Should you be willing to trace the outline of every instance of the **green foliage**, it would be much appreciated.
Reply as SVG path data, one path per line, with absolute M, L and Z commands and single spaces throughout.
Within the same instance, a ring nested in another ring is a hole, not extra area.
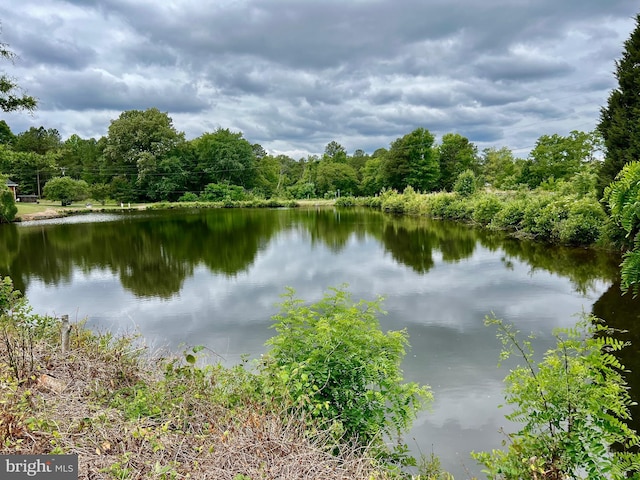
M 510 231 L 516 231 L 521 228 L 528 202 L 527 199 L 517 198 L 505 202 L 502 207 L 501 210 L 496 213 L 491 222 L 490 226 L 498 229 L 502 229 Z
M 43 195 L 48 199 L 61 201 L 63 206 L 70 204 L 73 201 L 82 200 L 87 198 L 89 194 L 89 188 L 86 182 L 82 180 L 75 180 L 69 177 L 57 177 L 48 181 L 45 185 L 43 191 Z
M 328 192 L 335 192 L 339 191 L 343 194 L 353 194 L 358 189 L 358 181 L 357 174 L 354 168 L 347 164 L 329 160 L 322 160 L 318 166 L 316 173 L 316 177 L 317 193 L 322 195 Z
M 404 196 L 400 194 L 395 190 L 386 190 L 380 195 L 381 201 L 381 207 L 382 211 L 390 213 L 398 213 L 396 214 L 404 213 L 405 209 L 405 200 Z
M 22 93 L 20 88 L 11 78 L 3 74 L 0 77 L 0 110 L 4 112 L 10 112 L 20 110 L 32 111 L 36 109 L 37 102 L 35 98 Z M 0 57 L 7 60 L 11 61 L 15 58 L 15 54 L 11 51 L 6 43 L 0 43 Z
M 362 193 L 366 195 L 375 195 L 381 191 L 383 186 L 383 174 L 381 169 L 382 159 L 381 157 L 372 157 L 367 159 L 362 169 L 362 178 L 360 188 Z
M 454 476 L 442 469 L 440 459 L 435 455 L 432 452 L 429 457 L 422 455 L 418 464 L 418 475 L 412 476 L 412 480 L 454 480 Z
M 524 180 L 531 188 L 537 187 L 549 179 L 562 180 L 569 178 L 578 172 L 583 162 L 591 161 L 599 144 L 596 135 L 572 130 L 569 136 L 564 137 L 557 134 L 540 136 L 527 161 L 528 168 Z
M 469 197 L 475 193 L 477 189 L 477 181 L 475 173 L 471 170 L 465 170 L 458 176 L 453 187 L 453 191 L 457 193 L 463 197 Z
M 570 204 L 567 218 L 562 221 L 558 227 L 558 236 L 561 243 L 571 245 L 585 245 L 594 244 L 600 237 L 601 231 L 606 220 L 606 216 L 601 206 L 595 199 L 595 197 L 586 197 L 575 201 Z
M 579 172 L 568 180 L 559 190 L 562 195 L 575 195 L 579 197 L 593 196 L 596 197 L 596 193 L 597 175 L 594 169 L 590 168 L 591 169 L 585 169 Z
M 342 196 L 344 197 L 339 197 L 335 202 L 335 206 L 344 207 L 352 207 L 357 205 L 355 197 L 351 196 Z
M 448 205 L 455 201 L 458 197 L 456 194 L 447 192 L 437 192 L 439 193 L 434 193 L 428 196 L 426 200 L 427 204 L 427 211 L 432 217 L 437 218 L 447 218 L 447 213 L 446 215 Z
M 406 331 L 381 332 L 377 317 L 381 300 L 353 303 L 349 293 L 343 288 L 331 288 L 318 303 L 308 306 L 294 296 L 294 291 L 288 288 L 280 313 L 274 316 L 274 327 L 278 333 L 266 343 L 271 347 L 261 367 L 267 383 L 265 392 L 314 417 L 333 423 L 333 429 L 362 444 L 381 441 L 384 434 L 397 435 L 408 428 L 418 412 L 432 397 L 427 387 L 421 387 L 414 383 L 404 383 L 400 364 L 408 344 Z
M 631 289 L 636 295 L 640 290 L 640 162 L 631 162 L 623 167 L 613 183 L 604 190 L 604 197 L 608 204 L 612 218 L 626 234 L 627 239 L 633 239 L 633 248 L 626 252 L 621 268 L 622 286 L 625 290 Z
M 251 188 L 254 182 L 256 158 L 253 146 L 243 136 L 241 132 L 235 133 L 228 129 L 218 128 L 215 132 L 204 134 L 192 141 L 197 156 L 198 166 L 205 174 L 205 181 L 211 183 L 229 183 L 235 185 L 241 185 L 247 188 Z
M 530 199 L 525 209 L 522 224 L 523 230 L 527 233 L 542 240 L 552 240 L 552 235 L 556 223 L 559 218 L 566 215 L 566 211 L 561 204 L 555 201 L 555 197 L 550 194 L 542 194 Z
M 481 225 L 485 226 L 489 224 L 502 207 L 502 203 L 495 195 L 486 194 L 480 195 L 473 200 L 473 221 Z
M 35 153 L 39 155 L 44 155 L 59 149 L 61 142 L 61 137 L 57 130 L 52 128 L 46 129 L 42 126 L 38 127 L 30 127 L 28 130 L 17 135 L 13 143 L 15 151 Z
M 635 16 L 636 23 L 634 30 L 624 44 L 624 50 L 620 59 L 616 63 L 615 75 L 619 86 L 611 91 L 606 106 L 602 108 L 598 129 L 602 135 L 606 149 L 605 159 L 599 171 L 598 186 L 598 192 L 602 194 L 607 186 L 615 179 L 626 163 L 640 159 L 640 98 L 638 94 L 638 85 L 640 81 L 640 71 L 637 67 L 640 62 L 640 13 Z
M 133 201 L 136 197 L 134 190 L 134 186 L 125 175 L 120 175 L 113 178 L 110 184 L 111 193 L 114 199 L 119 202 L 129 202 Z
M 31 314 L 31 309 L 25 297 L 18 291 L 13 288 L 13 283 L 9 277 L 0 279 L 0 340 L 4 345 L 7 355 L 7 362 L 18 382 L 22 382 L 28 379 L 35 371 L 34 354 L 34 346 L 37 341 L 52 340 L 57 332 L 54 319 L 37 315 Z
M 288 193 L 295 199 L 316 198 L 316 185 L 312 182 L 302 182 L 287 188 Z
M 427 129 L 419 128 L 406 135 L 393 141 L 390 150 L 381 158 L 380 171 L 384 186 L 401 191 L 407 186 L 411 186 L 415 189 L 424 192 L 428 192 L 437 189 L 440 172 L 437 156 L 433 148 L 434 137 Z
M 223 183 L 221 184 L 212 183 L 205 186 L 204 191 L 199 195 L 199 200 L 204 201 L 240 201 L 248 199 L 248 196 L 243 187 L 236 185 L 231 185 Z
M 516 175 L 516 167 L 512 151 L 504 147 L 499 149 L 494 148 L 490 148 L 483 150 L 481 172 L 488 183 L 495 188 L 508 188 L 513 186 L 513 179 Z
M 0 223 L 6 222 L 7 223 L 12 222 L 15 218 L 18 209 L 17 208 L 13 192 L 6 187 L 5 182 L 5 177 L 0 175 Z
M 621 479 L 640 468 L 640 458 L 638 454 L 616 451 L 621 447 L 628 449 L 639 446 L 640 440 L 637 435 L 625 422 L 630 419 L 629 407 L 633 405 L 623 375 L 624 368 L 614 354 L 627 344 L 610 336 L 611 331 L 592 316 L 583 318 L 575 327 L 555 330 L 556 347 L 547 351 L 540 363 L 535 361 L 531 338 L 520 340 L 517 329 L 491 316 L 484 323 L 496 327 L 503 346 L 500 356 L 501 362 L 516 353 L 525 364 L 512 370 L 505 379 L 507 402 L 514 406 L 514 411 L 505 417 L 523 425 L 522 429 L 510 435 L 508 451 L 497 450 L 471 454 L 474 458 L 485 465 L 489 479 L 523 479 L 598 478 Z
M 105 205 L 107 199 L 111 193 L 111 189 L 109 185 L 102 183 L 98 183 L 90 186 L 89 191 L 92 199 L 99 202 L 103 205 Z
M 474 204 L 463 198 L 456 195 L 454 199 L 446 205 L 443 218 L 459 221 L 469 221 L 473 219 L 474 215 Z
M 198 195 L 192 192 L 185 192 L 182 196 L 178 198 L 178 202 L 197 202 L 199 199 Z
M 451 133 L 443 134 L 441 145 L 437 148 L 440 174 L 439 184 L 440 188 L 451 191 L 457 178 L 466 170 L 473 170 L 478 168 L 478 163 L 477 147 L 465 137 L 459 134 Z

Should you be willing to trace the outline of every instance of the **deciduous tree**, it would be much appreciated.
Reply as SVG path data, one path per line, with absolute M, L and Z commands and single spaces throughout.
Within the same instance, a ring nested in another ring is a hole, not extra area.
M 206 133 L 192 141 L 197 155 L 199 168 L 203 171 L 207 183 L 229 183 L 249 188 L 253 187 L 255 171 L 255 151 L 253 145 L 246 140 L 241 132 L 236 133 L 226 129 L 219 128 L 214 133 Z
M 155 169 L 161 160 L 167 157 L 184 139 L 184 134 L 174 128 L 172 120 L 167 113 L 160 112 L 157 108 L 151 108 L 144 111 L 136 110 L 125 111 L 115 120 L 110 123 L 104 154 L 110 165 L 112 176 L 120 175 L 133 186 L 137 186 L 137 197 L 144 197 L 147 193 L 142 186 L 145 176 L 155 174 Z
M 406 187 L 410 186 L 419 191 L 428 192 L 437 189 L 440 171 L 437 158 L 433 147 L 434 137 L 426 128 L 418 128 L 412 132 L 392 142 L 390 149 L 384 157 L 381 166 L 385 186 L 401 191 Z
M 466 170 L 470 170 L 477 172 L 479 164 L 477 152 L 477 147 L 465 137 L 456 133 L 448 133 L 443 135 L 442 142 L 438 147 L 438 157 L 440 173 L 440 187 L 450 192 L 459 174 Z
M 81 200 L 87 198 L 89 192 L 89 188 L 86 182 L 81 180 L 75 180 L 69 177 L 57 177 L 48 181 L 44 187 L 43 193 L 46 198 L 53 200 L 61 201 L 63 207 L 73 201 Z
M 535 188 L 543 182 L 552 178 L 556 180 L 567 179 L 576 174 L 583 164 L 593 161 L 594 152 L 597 147 L 597 138 L 587 132 L 573 131 L 566 137 L 557 134 L 549 135 L 543 135 L 538 139 L 534 148 L 531 152 L 528 159 L 528 176 L 524 179 L 531 188 Z
M 35 98 L 25 94 L 16 82 L 10 77 L 3 72 L 0 76 L 0 110 L 7 112 L 22 110 L 31 111 L 35 110 L 37 103 Z M 0 43 L 0 57 L 6 60 L 13 61 L 17 56 L 11 51 L 6 43 Z
M 506 147 L 498 148 L 488 148 L 482 151 L 482 163 L 481 172 L 486 182 L 496 188 L 503 188 L 508 181 L 509 178 L 515 176 L 516 172 L 516 166 L 514 157 L 512 151 Z

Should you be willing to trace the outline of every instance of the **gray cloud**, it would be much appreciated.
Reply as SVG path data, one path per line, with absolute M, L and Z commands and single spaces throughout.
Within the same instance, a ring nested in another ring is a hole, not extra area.
M 328 0 L 322 3 L 293 0 L 211 0 L 202 2 L 134 0 L 55 1 L 9 0 L 1 7 L 2 37 L 21 56 L 17 64 L 2 66 L 41 101 L 35 116 L 6 116 L 14 132 L 32 125 L 58 129 L 64 135 L 105 136 L 110 120 L 124 110 L 156 107 L 171 114 L 176 127 L 192 138 L 219 127 L 243 130 L 244 137 L 274 153 L 318 154 L 331 139 L 341 142 L 349 152 L 361 147 L 369 153 L 420 126 L 438 135 L 454 131 L 470 137 L 480 148 L 505 145 L 518 150 L 533 145 L 541 134 L 593 129 L 610 89 L 615 86 L 614 63 L 634 26 L 635 7 L 626 0 L 540 0 L 534 3 L 522 0 L 455 0 Z

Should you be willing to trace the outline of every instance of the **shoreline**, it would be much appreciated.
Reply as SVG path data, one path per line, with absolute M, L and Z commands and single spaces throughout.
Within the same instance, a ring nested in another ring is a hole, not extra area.
M 123 211 L 165 210 L 169 210 L 177 208 L 204 208 L 222 208 L 221 202 L 212 202 L 208 204 L 199 203 L 195 204 L 176 202 L 172 203 L 164 202 L 159 203 L 138 204 L 130 206 L 122 207 L 115 205 L 110 205 L 79 208 L 81 207 L 73 207 L 68 209 L 64 207 L 47 207 L 46 210 L 29 213 L 18 213 L 12 223 L 20 223 L 30 221 L 46 220 L 65 217 L 73 215 L 80 215 L 88 213 L 109 213 Z M 295 200 L 296 206 L 304 208 L 334 206 L 336 200 L 314 199 L 308 200 Z M 239 206 L 242 208 L 252 207 L 248 204 Z

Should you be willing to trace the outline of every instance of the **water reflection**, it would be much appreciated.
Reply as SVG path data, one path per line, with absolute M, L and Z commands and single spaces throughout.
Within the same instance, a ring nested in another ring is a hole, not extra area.
M 69 281 L 74 267 L 86 272 L 94 270 L 107 270 L 117 274 L 123 285 L 137 296 L 167 298 L 180 292 L 186 278 L 190 277 L 197 266 L 204 265 L 212 272 L 232 276 L 249 269 L 260 251 L 265 248 L 276 234 L 293 229 L 308 236 L 312 245 L 322 244 L 335 254 L 341 252 L 351 239 L 361 240 L 368 235 L 378 239 L 394 260 L 421 274 L 429 272 L 435 265 L 434 255 L 438 255 L 444 262 L 457 262 L 472 256 L 478 244 L 492 250 L 504 250 L 503 261 L 507 267 L 515 259 L 528 263 L 533 271 L 541 269 L 569 278 L 578 292 L 587 292 L 599 280 L 613 281 L 617 274 L 618 259 L 608 254 L 591 250 L 555 247 L 510 239 L 498 233 L 476 230 L 458 224 L 405 217 L 393 217 L 368 211 L 322 209 L 269 211 L 263 210 L 222 210 L 151 212 L 142 214 L 108 215 L 109 222 L 69 222 L 60 224 L 2 225 L 0 232 L 0 273 L 11 276 L 19 289 L 26 290 L 30 280 L 38 279 L 51 286 Z

